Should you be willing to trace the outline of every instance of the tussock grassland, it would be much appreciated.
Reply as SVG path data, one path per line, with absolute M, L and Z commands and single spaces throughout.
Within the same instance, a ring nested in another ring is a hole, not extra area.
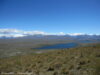
M 4 73 L 8 73 L 10 75 L 10 73 L 13 73 L 13 75 L 29 75 L 27 74 L 36 75 L 100 75 L 100 44 L 95 44 L 97 45 L 87 47 L 83 47 L 67 49 L 57 50 L 53 50 L 45 52 L 46 53 L 34 54 L 18 56 L 7 58 L 0 59 L 0 71 L 1 75 L 4 75 Z M 24 74 L 21 74 L 22 73 Z

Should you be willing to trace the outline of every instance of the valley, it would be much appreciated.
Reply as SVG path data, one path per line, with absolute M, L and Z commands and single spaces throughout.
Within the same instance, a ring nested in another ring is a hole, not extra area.
M 1 38 L 0 41 L 0 75 L 8 74 L 9 75 L 13 74 L 14 75 L 22 75 L 20 74 L 29 75 L 27 74 L 34 75 L 99 75 L 100 73 L 100 41 L 97 37 L 95 38 L 81 38 L 83 37 L 82 35 L 80 39 L 78 36 L 78 38 L 70 36 L 71 37 L 59 36 L 54 37 L 56 36 L 48 37 L 48 39 L 46 35 L 46 37 L 42 37 L 36 38 L 32 36 L 31 38 L 27 37 L 29 38 L 24 37 L 22 38 Z M 66 39 L 67 38 L 69 39 Z

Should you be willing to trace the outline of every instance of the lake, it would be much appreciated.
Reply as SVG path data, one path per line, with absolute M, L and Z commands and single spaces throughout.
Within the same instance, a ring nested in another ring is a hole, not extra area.
M 78 46 L 78 44 L 74 43 L 68 43 L 66 44 L 61 44 L 49 45 L 44 46 L 36 48 L 32 48 L 35 49 L 59 49 L 68 48 L 72 48 Z
M 84 41 L 80 41 L 80 43 L 95 43 L 97 41 L 86 40 L 82 40 Z

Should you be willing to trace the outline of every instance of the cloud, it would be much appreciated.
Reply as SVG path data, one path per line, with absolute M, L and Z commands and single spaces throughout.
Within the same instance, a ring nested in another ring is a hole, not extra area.
M 21 37 L 26 36 L 22 34 L 23 32 L 23 31 L 15 29 L 0 29 L 0 37 Z
M 28 35 L 36 35 L 41 34 L 42 35 L 46 35 L 47 33 L 40 31 L 24 31 L 23 34 Z
M 26 35 L 20 34 L 0 34 L 0 37 L 24 37 Z
M 81 35 L 86 35 L 83 33 L 68 33 L 68 35 L 74 36 Z
M 67 35 L 63 32 L 58 33 L 61 35 Z
M 15 37 L 13 38 L 18 37 L 22 37 L 32 35 L 67 35 L 74 36 L 81 35 L 85 35 L 87 34 L 81 33 L 67 33 L 67 34 L 63 32 L 55 33 L 48 33 L 41 31 L 26 31 L 14 29 L 0 29 L 0 37 Z M 88 35 L 89 35 L 89 34 L 88 33 Z
M 42 31 L 25 31 L 14 29 L 0 29 L 0 37 L 22 37 L 30 35 L 46 35 L 49 34 Z
M 22 31 L 15 29 L 0 29 L 0 34 L 7 34 L 14 33 L 18 33 L 22 32 Z

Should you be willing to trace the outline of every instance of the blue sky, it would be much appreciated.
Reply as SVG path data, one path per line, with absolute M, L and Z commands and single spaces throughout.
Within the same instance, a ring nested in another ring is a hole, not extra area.
M 50 33 L 64 32 L 65 33 L 86 33 L 99 34 L 100 32 L 100 0 L 0 0 L 0 29 L 16 29 L 30 31 L 39 30 L 37 31 L 42 31 Z

